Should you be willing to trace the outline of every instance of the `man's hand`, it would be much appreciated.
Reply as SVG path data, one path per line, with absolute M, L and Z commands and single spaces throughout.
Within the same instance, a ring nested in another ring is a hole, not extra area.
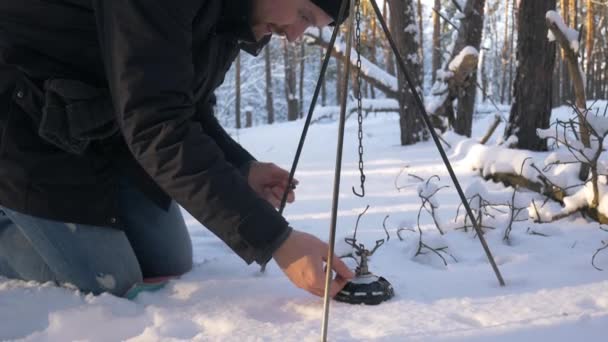
M 324 263 L 327 259 L 329 245 L 309 234 L 295 230 L 293 230 L 287 239 L 275 252 L 273 256 L 278 265 L 294 285 L 318 296 L 324 296 L 325 280 Z M 334 297 L 346 284 L 348 280 L 354 277 L 353 273 L 340 258 L 334 255 L 333 258 L 333 269 L 336 273 L 336 277 L 332 280 L 330 288 L 330 297 Z
M 265 163 L 253 161 L 250 167 L 248 175 L 248 183 L 251 187 L 258 195 L 266 200 L 276 208 L 279 208 L 282 197 L 288 185 L 289 172 L 272 163 Z M 290 189 L 288 195 L 287 200 L 288 204 L 294 202 L 295 196 L 293 189 L 298 183 L 294 178 L 293 182 L 293 186 L 289 186 Z

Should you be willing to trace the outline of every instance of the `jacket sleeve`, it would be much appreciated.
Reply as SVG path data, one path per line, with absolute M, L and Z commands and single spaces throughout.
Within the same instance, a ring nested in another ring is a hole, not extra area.
M 286 221 L 271 205 L 256 195 L 241 175 L 225 158 L 221 150 L 193 118 L 195 111 L 192 89 L 194 68 L 192 61 L 192 22 L 203 0 L 179 0 L 168 2 L 161 0 L 93 0 L 94 8 L 105 67 L 119 126 L 130 150 L 136 159 L 161 188 L 204 225 L 220 238 L 248 263 L 265 263 L 291 232 Z
M 214 114 L 215 96 L 212 96 L 210 100 L 200 101 L 197 105 L 197 119 L 201 124 L 203 131 L 213 139 L 223 152 L 227 160 L 242 171 L 246 169 L 249 163 L 256 160 L 253 156 L 229 135 L 220 124 Z

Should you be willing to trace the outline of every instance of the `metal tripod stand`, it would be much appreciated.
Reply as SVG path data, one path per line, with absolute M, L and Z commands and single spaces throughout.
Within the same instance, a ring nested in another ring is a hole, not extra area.
M 347 97 L 350 71 L 350 60 L 352 47 L 353 15 L 355 10 L 354 1 L 350 0 L 349 17 L 347 22 L 346 55 L 346 70 L 343 78 L 337 147 L 332 206 L 332 214 L 329 241 L 329 248 L 327 260 L 323 323 L 322 328 L 322 340 L 326 342 L 327 336 L 328 321 L 330 300 L 328 291 L 332 278 L 332 273 L 335 239 L 342 159 Z M 459 195 L 460 199 L 475 230 L 486 255 L 501 286 L 506 285 L 496 264 L 482 232 L 467 201 L 463 191 L 431 122 L 424 105 L 402 57 L 390 33 L 376 0 L 369 0 L 373 8 L 377 19 L 380 23 L 397 61 L 398 69 L 405 77 L 408 87 L 415 99 L 419 114 L 425 123 Z M 288 185 L 292 182 L 303 147 L 306 136 L 331 54 L 340 28 L 336 26 L 330 39 L 317 84 L 311 103 L 291 170 Z M 342 1 L 337 23 L 342 22 L 347 12 L 347 1 Z M 280 211 L 282 214 L 287 198 L 287 190 L 281 201 Z

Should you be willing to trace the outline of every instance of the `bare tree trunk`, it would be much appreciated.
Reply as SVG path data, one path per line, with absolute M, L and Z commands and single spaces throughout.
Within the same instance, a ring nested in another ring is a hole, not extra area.
M 570 14 L 569 12 L 569 22 L 568 24 L 572 27 L 576 29 L 578 25 L 577 10 L 578 12 L 578 4 L 577 0 L 569 0 L 570 4 L 569 5 Z
M 241 59 L 240 52 L 237 56 L 236 63 L 235 87 L 236 96 L 235 103 L 235 116 L 236 128 L 239 129 L 241 128 L 241 71 Z
M 595 22 L 594 17 L 595 13 L 594 8 L 594 0 L 586 0 L 587 7 L 586 26 L 586 42 L 585 47 L 587 59 L 586 67 L 587 83 L 587 88 L 591 88 L 592 81 L 593 75 L 593 57 L 594 53 L 595 31 Z
M 297 90 L 296 83 L 296 63 L 294 50 L 292 46 L 285 39 L 283 42 L 285 65 L 285 87 L 286 101 L 288 105 L 288 109 L 287 118 L 288 121 L 295 121 L 298 117 L 298 109 L 299 109 L 297 96 L 296 95 Z
M 424 43 L 423 32 L 424 34 L 423 27 L 423 12 L 421 0 L 417 0 L 417 14 L 418 20 L 419 42 L 419 49 L 418 53 L 420 62 L 421 60 L 420 67 L 421 68 L 420 73 L 422 75 L 424 75 Z
M 568 25 L 571 27 L 576 29 L 578 25 L 578 18 L 577 16 L 578 4 L 577 0 L 569 0 L 569 20 Z M 574 88 L 574 81 L 571 77 L 572 74 L 568 71 L 567 72 L 569 77 L 568 81 L 568 95 L 566 99 L 570 99 L 576 96 Z M 567 70 L 570 67 L 566 67 Z
M 265 67 L 266 91 L 266 98 L 267 120 L 268 124 L 273 124 L 275 119 L 273 101 L 274 101 L 273 96 L 272 73 L 272 63 L 270 53 L 270 46 L 269 44 L 264 47 Z
M 518 139 L 517 147 L 522 149 L 537 150 L 547 150 L 546 141 L 537 137 L 536 128 L 549 128 L 552 104 L 551 97 L 552 76 L 555 59 L 555 44 L 548 41 L 545 34 L 538 34 L 538 32 L 546 32 L 545 16 L 546 12 L 555 8 L 555 0 L 521 0 L 519 6 L 517 56 L 518 64 L 514 88 L 515 99 L 512 106 L 508 124 L 505 131 L 505 137 L 516 135 Z
M 441 0 L 434 0 L 433 21 L 433 26 L 432 49 L 432 82 L 434 83 L 436 80 L 437 71 L 441 68 L 441 44 L 440 40 L 441 30 L 441 23 L 439 14 L 441 9 Z
M 598 95 L 597 98 L 602 98 L 608 100 L 608 68 L 605 61 L 608 61 L 608 39 L 603 35 L 598 35 L 598 39 L 600 42 L 599 46 L 601 50 L 597 52 L 596 65 L 597 80 L 597 85 L 596 87 Z M 600 25 L 598 25 L 598 32 L 600 32 L 600 27 L 603 32 L 608 32 L 608 6 L 604 6 L 604 13 Z
M 606 61 L 608 61 L 608 38 L 604 35 L 600 35 L 603 42 L 602 46 L 603 52 L 602 57 L 603 55 L 602 61 L 599 62 L 600 66 L 597 70 L 603 70 L 603 76 L 602 74 L 603 79 L 601 83 L 602 94 L 603 98 L 608 100 L 608 66 Z M 608 32 L 608 6 L 604 6 L 603 25 L 603 32 Z
M 305 44 L 303 40 L 301 40 L 300 43 L 300 57 L 299 55 L 300 60 L 299 95 L 299 117 L 302 118 L 303 116 L 304 90 L 304 86 L 305 64 Z
M 322 106 L 326 106 L 327 104 L 327 88 L 326 90 L 327 77 L 324 77 L 322 82 L 321 93 L 321 102 Z M 322 47 L 319 48 L 320 53 L 320 57 L 321 65 L 323 64 L 324 56 L 325 49 Z
M 479 54 L 479 60 L 481 85 L 482 100 L 484 102 L 487 100 L 488 96 L 487 92 L 488 86 L 488 81 L 486 67 L 486 62 L 487 56 L 486 58 L 487 53 L 486 50 L 481 50 Z
M 559 104 L 565 103 L 565 100 L 570 98 L 570 80 L 568 72 L 564 62 L 565 58 L 565 55 L 563 51 L 561 51 L 561 59 L 559 60 L 561 72 L 561 82 L 560 86 L 561 90 L 560 93 L 561 96 Z M 570 0 L 561 0 L 561 15 L 567 25 L 569 25 L 570 6 Z
M 336 103 L 340 103 L 342 88 L 340 85 L 342 84 L 343 80 L 342 80 L 344 76 L 342 72 L 342 64 L 341 59 L 336 59 L 337 74 L 336 81 Z
M 510 47 L 509 68 L 509 72 L 508 93 L 507 91 L 508 97 L 508 103 L 512 103 L 513 89 L 513 77 L 515 73 L 515 65 L 514 67 L 515 54 L 516 54 L 514 46 L 515 40 L 515 34 L 518 30 L 517 26 L 518 20 L 518 15 L 517 0 L 513 0 L 512 2 L 511 33 L 509 41 L 510 41 Z
M 510 55 L 508 38 L 509 20 L 510 13 L 509 8 L 509 0 L 506 0 L 505 11 L 505 17 L 503 47 L 501 56 L 502 66 L 502 74 L 501 91 L 500 102 L 504 103 L 507 85 L 507 73 L 508 59 Z
M 559 105 L 561 102 L 561 96 L 560 91 L 562 82 L 561 77 L 562 73 L 561 68 L 560 51 L 556 49 L 556 61 L 554 69 L 553 82 L 553 99 L 552 101 L 555 106 Z
M 452 58 L 463 49 L 467 46 L 473 46 L 478 52 L 480 48 L 483 28 L 485 0 L 469 0 L 466 4 L 464 10 L 465 18 L 461 20 L 459 32 L 454 48 Z M 477 71 L 475 70 L 470 76 L 470 80 L 462 93 L 458 95 L 457 117 L 454 123 L 454 129 L 456 133 L 470 137 L 472 132 L 472 122 L 477 90 Z
M 385 55 L 386 70 L 390 73 L 388 74 L 395 75 L 395 65 L 394 56 L 392 52 L 388 43 L 385 39 L 384 41 Z M 383 13 L 384 21 L 388 23 L 390 22 L 390 16 L 388 10 L 388 1 L 385 0 L 384 3 L 383 9 Z
M 604 35 L 598 35 L 603 43 L 600 45 L 602 49 L 602 54 L 598 54 L 598 72 L 600 79 L 598 87 L 601 94 L 600 96 L 608 100 L 608 66 L 606 61 L 608 61 L 608 38 Z M 608 32 L 608 6 L 605 6 L 604 9 L 602 30 L 604 32 Z
M 418 45 L 416 33 L 405 29 L 411 25 L 415 25 L 416 17 L 414 4 L 413 0 L 389 0 L 388 2 L 391 10 L 390 21 L 391 30 L 400 52 L 402 56 L 417 56 Z M 423 124 L 418 118 L 414 96 L 409 92 L 405 78 L 403 74 L 399 71 L 398 76 L 399 94 L 398 98 L 400 107 L 401 145 L 410 145 L 423 140 L 425 137 L 423 133 L 424 129 Z M 406 57 L 404 61 L 408 70 L 411 72 L 411 76 L 419 89 L 421 84 L 420 73 L 420 62 L 415 58 L 408 58 Z
M 373 64 L 377 64 L 376 56 L 377 52 L 377 26 L 375 17 L 374 15 L 370 21 L 371 31 L 371 54 L 369 59 Z M 370 87 L 371 98 L 374 99 L 376 98 L 375 89 L 374 85 L 368 83 L 370 82 L 366 82 Z
M 564 85 L 566 81 L 563 77 L 564 75 L 562 58 L 560 58 L 562 53 L 560 49 L 556 49 L 556 59 L 554 76 L 553 87 L 554 87 L 553 92 L 554 92 L 553 103 L 556 106 L 563 104 L 565 86 Z M 560 7 L 560 14 L 565 21 L 567 21 L 568 7 L 568 0 L 559 0 Z
M 252 119 L 252 112 L 251 107 L 247 106 L 246 109 L 245 113 L 246 121 L 245 127 L 248 128 L 252 127 L 253 120 Z

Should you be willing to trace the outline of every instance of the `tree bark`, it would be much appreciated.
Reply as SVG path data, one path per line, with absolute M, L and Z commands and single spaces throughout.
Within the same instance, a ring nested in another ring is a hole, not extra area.
M 343 57 L 341 57 L 336 59 L 336 71 L 337 75 L 336 80 L 336 103 L 339 104 L 341 98 L 342 88 L 340 85 L 343 83 L 342 78 L 344 77 L 342 71 L 342 63 Z
M 327 85 L 326 87 L 327 81 L 327 77 L 324 77 L 322 82 L 321 93 L 321 102 L 322 106 L 326 106 L 327 104 Z M 325 51 L 326 49 L 321 46 L 319 47 L 320 55 L 320 65 L 322 65 L 324 60 Z
M 284 39 L 283 44 L 285 64 L 285 88 L 286 102 L 288 106 L 287 121 L 295 121 L 298 117 L 298 100 L 296 94 L 297 90 L 296 83 L 296 66 L 295 55 L 293 47 Z
M 273 95 L 272 74 L 272 63 L 270 53 L 270 46 L 269 44 L 264 47 L 265 66 L 266 96 L 267 122 L 269 124 L 273 124 L 275 120 L 274 109 L 273 101 L 274 101 Z
M 506 92 L 508 91 L 507 86 L 507 70 L 509 58 L 511 52 L 509 49 L 509 34 L 508 36 L 509 28 L 509 19 L 510 13 L 509 8 L 509 1 L 511 0 L 506 0 L 505 10 L 504 29 L 503 47 L 501 56 L 502 68 L 502 74 L 501 91 L 500 102 L 504 103 Z
M 513 89 L 513 78 L 515 71 L 514 63 L 515 57 L 514 45 L 515 39 L 515 32 L 517 32 L 518 13 L 517 4 L 517 0 L 512 0 L 512 10 L 511 25 L 510 46 L 509 69 L 508 95 L 508 103 L 512 103 Z
M 369 59 L 371 63 L 377 65 L 376 55 L 377 53 L 377 26 L 375 18 L 375 16 L 373 16 L 370 21 L 371 35 L 371 44 L 370 52 L 371 54 Z M 375 87 L 371 84 L 368 81 L 367 84 L 369 84 L 371 98 L 374 99 L 376 98 Z
M 578 4 L 577 0 L 569 0 L 570 4 L 569 5 L 569 12 L 570 10 L 569 16 L 569 20 L 568 25 L 576 29 L 578 25 L 578 19 L 577 14 L 578 8 Z M 567 0 L 562 0 L 565 1 Z
M 413 0 L 388 0 L 391 12 L 390 19 L 390 27 L 400 53 L 413 80 L 416 84 L 419 93 L 421 83 L 420 66 L 420 62 L 417 57 L 418 49 L 418 41 L 415 30 L 407 29 L 408 27 L 415 26 L 416 20 L 415 8 Z M 406 82 L 405 77 L 402 72 L 398 72 L 398 82 L 399 92 L 398 99 L 400 106 L 401 145 L 411 145 L 424 139 L 424 127 L 417 114 L 417 109 L 414 97 L 410 92 Z
M 570 98 L 570 80 L 567 68 L 564 63 L 565 55 L 563 51 L 561 51 L 562 58 L 559 60 L 561 72 L 560 95 L 560 100 L 559 104 L 565 103 L 565 99 Z M 561 15 L 567 26 L 570 22 L 569 18 L 570 14 L 570 0 L 561 0 Z
M 385 39 L 384 42 L 386 71 L 390 74 L 394 76 L 395 74 L 395 65 L 394 56 L 388 43 Z M 388 9 L 388 1 L 385 0 L 383 7 L 383 17 L 385 22 L 388 23 L 390 22 L 390 16 Z
M 299 79 L 299 102 L 298 109 L 299 117 L 302 118 L 303 116 L 304 89 L 305 62 L 305 45 L 303 39 L 300 42 L 300 65 L 299 72 L 300 70 Z
M 432 82 L 434 83 L 436 80 L 437 71 L 441 68 L 441 44 L 440 40 L 441 30 L 441 23 L 439 14 L 441 10 L 441 0 L 435 0 L 432 21 L 433 19 L 433 26 L 432 49 Z
M 594 6 L 594 0 L 587 0 L 586 32 L 586 42 L 585 47 L 587 59 L 586 67 L 587 83 L 587 88 L 591 88 L 592 81 L 593 77 L 593 62 L 595 35 L 595 22 L 594 17 L 595 13 Z
M 547 29 L 545 22 L 545 16 L 547 11 L 555 9 L 555 0 L 521 0 L 519 5 L 518 26 L 517 59 L 518 64 L 514 87 L 514 93 L 515 99 L 510 112 L 509 122 L 505 131 L 505 138 L 512 135 L 516 135 L 518 139 L 517 148 L 540 151 L 547 150 L 546 141 L 537 137 L 536 128 L 549 128 L 552 104 L 551 90 L 553 69 L 555 60 L 555 44 L 548 41 L 545 33 Z
M 420 69 L 420 74 L 424 76 L 424 43 L 423 32 L 424 34 L 423 27 L 423 11 L 422 4 L 421 0 L 417 0 L 417 14 L 418 20 L 419 42 L 419 52 L 418 50 L 419 58 L 420 62 L 421 60 Z
M 465 18 L 461 20 L 461 24 L 452 55 L 452 59 L 463 49 L 467 46 L 473 46 L 478 52 L 480 48 L 483 28 L 485 0 L 469 0 L 466 4 L 464 10 Z M 470 76 L 470 80 L 463 90 L 458 96 L 458 104 L 456 114 L 456 120 L 454 124 L 454 129 L 456 133 L 470 137 L 472 132 L 472 122 L 477 90 L 477 71 L 475 68 Z
M 235 120 L 236 128 L 239 129 L 241 128 L 241 59 L 240 52 L 237 56 L 236 63 L 235 87 L 236 98 L 235 101 Z

